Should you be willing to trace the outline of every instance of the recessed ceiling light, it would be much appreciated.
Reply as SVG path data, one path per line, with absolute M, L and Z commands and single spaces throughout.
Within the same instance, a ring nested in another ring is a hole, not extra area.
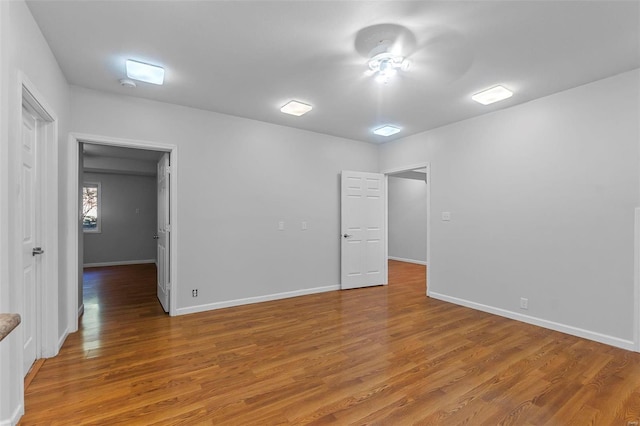
M 380 127 L 373 130 L 374 134 L 387 137 L 396 134 L 401 131 L 401 129 L 397 127 L 390 125 L 387 125 Z
M 488 105 L 508 98 L 512 96 L 514 93 L 502 86 L 499 85 L 484 91 L 478 93 L 472 96 L 473 100 L 484 105 Z
M 161 67 L 148 64 L 132 60 L 126 60 L 126 67 L 127 77 L 133 79 L 158 85 L 163 85 L 165 70 Z
M 307 104 L 306 104 L 293 100 L 286 104 L 282 107 L 281 107 L 280 111 L 284 113 L 296 116 L 301 116 L 308 112 L 312 110 L 312 106 Z

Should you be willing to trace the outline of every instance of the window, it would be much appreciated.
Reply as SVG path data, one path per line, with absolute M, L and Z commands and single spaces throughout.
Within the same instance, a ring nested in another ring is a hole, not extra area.
M 96 233 L 101 232 L 101 217 L 100 213 L 101 201 L 101 187 L 100 183 L 90 183 L 86 182 L 83 184 L 82 197 L 82 216 L 83 232 L 94 232 Z

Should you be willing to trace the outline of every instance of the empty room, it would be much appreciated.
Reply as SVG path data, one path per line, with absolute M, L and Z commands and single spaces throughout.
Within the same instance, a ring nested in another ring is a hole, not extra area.
M 640 425 L 640 1 L 271 1 L 212 1 L 0 0 L 0 425 L 132 424 L 186 425 L 365 424 L 388 425 Z

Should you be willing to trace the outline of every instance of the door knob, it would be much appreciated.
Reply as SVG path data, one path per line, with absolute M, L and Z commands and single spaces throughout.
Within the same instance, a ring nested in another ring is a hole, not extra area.
M 36 247 L 32 249 L 32 256 L 34 256 L 39 255 L 44 253 L 44 250 L 40 247 Z
M 346 234 L 346 233 L 342 236 L 346 239 L 347 238 L 349 238 L 353 235 L 349 234 Z

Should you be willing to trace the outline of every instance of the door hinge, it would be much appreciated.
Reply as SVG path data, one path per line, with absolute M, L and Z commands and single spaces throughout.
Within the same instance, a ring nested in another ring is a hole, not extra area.
M 170 174 L 171 172 L 171 166 L 166 166 L 166 168 L 165 169 L 167 174 Z

